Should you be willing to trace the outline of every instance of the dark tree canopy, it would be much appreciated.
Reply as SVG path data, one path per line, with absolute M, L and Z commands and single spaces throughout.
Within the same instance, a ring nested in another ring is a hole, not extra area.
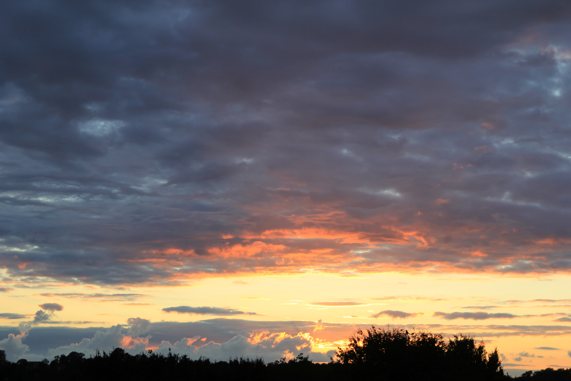
M 483 343 L 476 343 L 473 338 L 458 336 L 445 341 L 441 335 L 423 332 L 412 332 L 402 329 L 380 329 L 373 327 L 365 331 L 359 330 L 355 336 L 351 337 L 347 348 L 339 348 L 337 352 L 337 361 L 345 365 L 351 365 L 361 369 L 364 375 L 370 376 L 374 374 L 385 380 L 500 380 L 505 378 L 497 350 L 487 354 Z

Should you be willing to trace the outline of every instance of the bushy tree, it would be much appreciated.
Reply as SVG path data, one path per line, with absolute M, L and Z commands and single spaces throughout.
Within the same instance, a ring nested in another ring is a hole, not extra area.
M 356 335 L 350 338 L 349 343 L 346 348 L 339 348 L 336 355 L 339 363 L 353 366 L 366 377 L 376 376 L 386 380 L 481 380 L 498 380 L 504 378 L 503 370 L 496 350 L 488 355 L 483 344 L 477 344 L 473 338 L 458 336 L 446 341 L 441 335 L 423 332 L 412 332 L 402 329 L 380 329 L 373 327 L 365 331 L 359 330 Z

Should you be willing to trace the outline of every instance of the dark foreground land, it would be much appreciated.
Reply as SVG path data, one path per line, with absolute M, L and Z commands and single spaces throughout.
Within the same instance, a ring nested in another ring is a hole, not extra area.
M 119 348 L 108 354 L 104 353 L 88 358 L 76 352 L 56 357 L 53 361 L 33 362 L 22 360 L 13 363 L 5 360 L 4 353 L 0 350 L 0 381 L 93 380 L 101 381 L 160 380 L 170 381 L 185 380 L 368 380 L 395 381 L 471 381 L 519 380 L 538 381 L 571 381 L 571 369 L 549 369 L 527 373 L 515 379 L 504 374 L 497 350 L 487 354 L 483 344 L 478 344 L 471 338 L 460 336 L 445 341 L 441 336 L 428 333 L 413 333 L 403 330 L 380 330 L 373 327 L 365 332 L 361 331 L 351 338 L 348 347 L 338 349 L 335 360 L 325 364 L 314 364 L 301 354 L 291 360 L 282 360 L 267 364 L 260 360 L 250 360 L 240 359 L 222 362 L 212 362 L 206 359 L 194 360 L 174 354 L 160 355 L 150 352 L 132 356 Z

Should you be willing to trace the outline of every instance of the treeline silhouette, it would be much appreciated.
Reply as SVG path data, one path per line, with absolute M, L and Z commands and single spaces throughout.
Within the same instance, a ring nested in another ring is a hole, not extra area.
M 51 361 L 34 362 L 25 360 L 14 362 L 6 361 L 4 352 L 0 351 L 0 381 L 35 381 L 56 380 L 60 381 L 163 380 L 167 381 L 190 380 L 349 380 L 411 381 L 481 381 L 514 380 L 504 373 L 497 350 L 489 353 L 482 344 L 469 337 L 459 335 L 447 340 L 440 335 L 423 332 L 411 332 L 401 329 L 378 329 L 373 327 L 365 331 L 359 331 L 350 339 L 347 347 L 339 348 L 334 359 L 326 364 L 313 363 L 301 353 L 294 359 L 266 363 L 258 359 L 238 359 L 216 362 L 205 359 L 191 360 L 187 356 L 170 353 L 163 355 L 151 352 L 132 355 L 119 348 L 109 353 L 99 353 L 91 358 L 77 352 L 57 356 Z M 547 370 L 528 372 L 515 380 L 541 381 L 571 380 L 571 370 Z

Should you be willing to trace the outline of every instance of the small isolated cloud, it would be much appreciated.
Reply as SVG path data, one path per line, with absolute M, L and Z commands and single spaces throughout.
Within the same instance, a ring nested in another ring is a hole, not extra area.
M 541 346 L 539 347 L 535 347 L 536 350 L 555 351 L 560 349 L 560 348 L 545 346 Z
M 568 351 L 567 353 L 570 358 L 571 356 L 571 351 Z
M 571 322 L 571 316 L 566 316 L 564 317 L 563 317 L 556 319 L 556 321 L 563 322 Z
M 190 314 L 213 315 L 254 315 L 257 313 L 251 312 L 244 312 L 239 310 L 231 309 L 216 307 L 208 307 L 202 306 L 198 307 L 186 306 L 178 306 L 174 307 L 169 307 L 161 309 L 166 312 L 186 313 Z
M 410 313 L 402 311 L 394 310 L 384 310 L 372 315 L 372 317 L 377 318 L 381 316 L 386 316 L 397 319 L 402 319 L 416 316 L 419 314 L 415 313 Z
M 10 288 L 4 287 L 0 287 L 0 293 L 3 292 L 7 292 L 11 290 Z
M 0 319 L 4 319 L 15 320 L 22 319 L 26 317 L 26 315 L 15 313 L 0 313 Z
M 536 355 L 532 353 L 526 352 L 520 352 L 516 358 L 515 357 L 515 361 L 521 361 L 523 357 L 524 358 L 543 358 L 543 356 L 541 355 Z
M 498 307 L 499 306 L 489 305 L 474 305 L 472 306 L 465 306 L 461 308 L 466 309 L 474 309 L 478 310 L 485 309 L 493 309 Z
M 450 313 L 440 312 L 435 312 L 434 315 L 436 317 L 441 317 L 447 320 L 464 319 L 480 320 L 495 319 L 510 319 L 515 318 L 518 316 L 508 313 L 497 313 L 475 312 L 454 312 Z
M 42 309 L 48 311 L 52 312 L 57 311 L 61 311 L 63 310 L 63 306 L 57 303 L 46 303 L 39 305 Z

